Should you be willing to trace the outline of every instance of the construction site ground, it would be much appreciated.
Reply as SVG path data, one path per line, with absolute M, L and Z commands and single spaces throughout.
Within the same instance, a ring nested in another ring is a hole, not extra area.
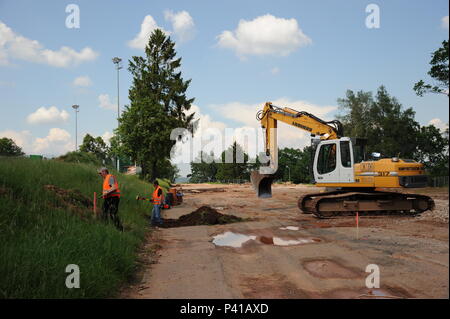
M 273 185 L 273 197 L 266 199 L 257 198 L 250 184 L 232 185 L 202 184 L 184 184 L 184 203 L 162 212 L 162 217 L 174 219 L 207 205 L 224 214 L 234 215 L 245 219 L 240 222 L 221 225 L 206 225 L 170 228 L 158 228 L 150 234 L 141 258 L 143 264 L 133 284 L 124 288 L 120 296 L 125 298 L 449 298 L 449 268 L 448 188 L 433 188 L 414 190 L 415 193 L 427 194 L 434 199 L 437 208 L 432 212 L 426 212 L 417 217 L 391 216 L 361 217 L 357 228 L 354 216 L 329 219 L 318 219 L 312 215 L 301 214 L 297 206 L 297 200 L 301 195 L 319 191 L 315 186 L 283 184 Z M 366 278 L 372 273 L 366 272 L 367 265 L 376 265 L 380 273 L 380 288 L 366 288 Z

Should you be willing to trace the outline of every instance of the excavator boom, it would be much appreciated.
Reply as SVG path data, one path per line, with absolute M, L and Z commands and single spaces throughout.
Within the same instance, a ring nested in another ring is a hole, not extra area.
M 260 122 L 265 134 L 265 155 L 269 157 L 269 165 L 261 167 L 259 171 L 255 171 L 251 172 L 251 182 L 258 196 L 262 198 L 271 197 L 271 187 L 274 177 L 274 175 L 278 168 L 278 155 L 277 130 L 278 121 L 291 125 L 308 132 L 313 136 L 318 136 L 321 140 L 336 139 L 343 135 L 343 126 L 339 121 L 335 120 L 327 122 L 307 112 L 301 111 L 297 111 L 287 107 L 280 107 L 274 106 L 271 102 L 267 102 L 262 110 L 259 111 L 256 116 Z

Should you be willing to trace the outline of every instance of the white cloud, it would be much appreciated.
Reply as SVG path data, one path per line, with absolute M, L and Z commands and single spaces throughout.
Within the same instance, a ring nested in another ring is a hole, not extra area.
M 15 33 L 12 29 L 2 22 L 0 20 L 0 65 L 10 65 L 10 59 L 17 59 L 30 62 L 46 64 L 57 67 L 65 67 L 77 65 L 80 63 L 95 60 L 99 54 L 87 46 L 78 52 L 68 46 L 62 46 L 58 51 L 47 49 L 36 40 L 32 40 Z
M 166 10 L 164 14 L 166 20 L 172 23 L 173 32 L 178 38 L 181 42 L 185 42 L 192 39 L 194 35 L 194 23 L 193 19 L 190 14 L 186 11 L 182 11 L 174 13 L 170 10 Z
M 274 67 L 270 70 L 271 74 L 275 75 L 278 74 L 279 74 L 280 70 L 278 67 Z
M 256 120 L 256 113 L 264 107 L 265 102 L 263 102 L 252 104 L 248 104 L 237 102 L 233 102 L 225 104 L 213 106 L 222 117 L 232 120 L 240 125 L 241 130 L 246 127 L 255 128 L 261 132 L 260 122 Z M 280 147 L 287 147 L 302 148 L 310 144 L 310 137 L 307 132 L 284 123 L 279 123 L 277 135 L 278 135 L 278 142 Z M 292 108 L 298 111 L 305 111 L 325 120 L 332 120 L 327 118 L 327 114 L 337 109 L 337 106 L 321 106 L 298 100 L 296 101 L 285 98 L 282 98 L 271 101 L 273 105 L 281 107 L 287 107 Z M 251 150 L 256 150 L 256 146 L 251 146 Z
M 17 145 L 22 148 L 25 152 L 29 149 L 28 147 L 32 136 L 30 132 L 25 130 L 21 131 L 6 130 L 1 132 L 0 133 L 0 138 L 6 137 L 12 139 L 15 143 Z
M 114 135 L 114 134 L 108 131 L 105 132 L 105 133 L 101 135 L 101 136 L 103 140 L 106 144 L 110 145 L 110 140 Z
M 89 76 L 80 76 L 76 78 L 75 78 L 73 82 L 74 87 L 75 86 L 82 87 L 88 87 L 92 85 L 92 82 Z
M 438 118 L 434 118 L 428 122 L 428 125 L 434 125 L 434 126 L 442 131 L 444 131 L 449 127 L 448 123 L 443 122 L 442 120 Z
M 74 150 L 74 144 L 71 140 L 71 136 L 66 130 L 58 128 L 51 128 L 47 136 L 43 138 L 36 138 L 34 141 L 32 146 L 35 153 L 44 154 L 58 155 Z
M 132 48 L 139 49 L 145 49 L 151 34 L 155 29 L 161 29 L 164 33 L 169 34 L 171 33 L 167 31 L 166 31 L 161 27 L 159 27 L 154 19 L 151 15 L 146 15 L 144 18 L 143 22 L 141 24 L 140 32 L 136 35 L 134 39 L 128 41 L 128 46 Z
M 0 137 L 7 137 L 13 139 L 17 145 L 21 147 L 26 154 L 39 154 L 47 156 L 58 156 L 70 151 L 74 150 L 74 143 L 71 139 L 71 135 L 66 130 L 58 128 L 53 128 L 49 130 L 48 135 L 42 138 L 38 137 L 34 138 L 29 131 L 19 131 L 7 130 L 0 133 Z
M 191 108 L 186 112 L 186 115 L 190 115 L 195 111 L 194 121 L 198 121 L 194 135 L 190 143 L 185 143 L 177 142 L 170 160 L 179 167 L 181 175 L 187 175 L 190 171 L 189 163 L 197 157 L 201 147 L 202 143 L 205 144 L 210 137 L 211 130 L 215 130 L 223 134 L 225 132 L 226 124 L 222 122 L 213 120 L 210 115 L 202 113 L 198 105 L 191 105 Z M 217 145 L 220 150 L 214 153 L 217 155 L 222 151 L 222 146 Z M 194 147 L 194 144 L 199 146 L 200 148 Z M 186 158 L 185 154 L 191 155 Z
M 265 102 L 249 104 L 238 102 L 225 103 L 227 104 L 213 105 L 212 107 L 218 111 L 224 117 L 249 126 L 260 126 L 258 121 L 256 119 L 256 112 L 264 108 Z M 289 107 L 299 111 L 306 111 L 320 118 L 324 118 L 326 114 L 337 109 L 337 106 L 320 106 L 304 101 L 296 100 L 298 101 L 283 98 L 270 101 L 273 105 L 281 107 Z
M 192 104 L 190 109 L 186 113 L 186 115 L 189 115 L 195 112 L 195 114 L 194 119 L 199 121 L 198 124 L 198 131 L 200 131 L 203 129 L 212 128 L 216 128 L 222 130 L 226 127 L 225 123 L 218 121 L 214 121 L 209 115 L 201 113 L 201 112 L 200 108 L 196 105 Z
M 449 16 L 444 16 L 441 20 L 441 24 L 442 28 L 447 29 L 448 31 L 449 27 Z
M 27 116 L 27 122 L 30 124 L 50 124 L 54 123 L 67 122 L 69 117 L 69 113 L 64 110 L 60 111 L 57 107 L 53 106 L 48 108 L 42 107 L 39 108 L 34 112 Z
M 117 110 L 117 105 L 112 103 L 111 104 L 110 98 L 108 94 L 100 94 L 98 97 L 99 102 L 99 106 L 102 108 L 112 110 Z
M 290 19 L 278 18 L 269 14 L 267 14 L 250 21 L 240 20 L 237 28 L 233 31 L 223 31 L 218 37 L 218 46 L 234 50 L 237 55 L 242 58 L 248 55 L 271 55 L 286 56 L 302 46 L 308 45 L 312 42 L 310 38 L 304 34 L 300 28 L 296 19 Z

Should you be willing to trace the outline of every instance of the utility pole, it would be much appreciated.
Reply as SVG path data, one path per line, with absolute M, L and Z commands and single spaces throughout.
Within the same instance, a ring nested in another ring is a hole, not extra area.
M 75 151 L 79 150 L 78 149 L 77 144 L 77 113 L 79 112 L 78 108 L 79 110 L 79 105 L 72 105 L 73 110 L 74 109 L 76 117 L 76 124 L 75 137 L 76 141 L 75 146 Z
M 122 59 L 118 57 L 114 57 L 112 60 L 112 62 L 116 65 L 117 73 L 117 116 L 118 128 L 119 126 L 120 111 L 119 96 L 119 70 L 122 69 L 121 63 Z M 119 156 L 117 156 L 117 171 L 121 170 L 120 169 Z

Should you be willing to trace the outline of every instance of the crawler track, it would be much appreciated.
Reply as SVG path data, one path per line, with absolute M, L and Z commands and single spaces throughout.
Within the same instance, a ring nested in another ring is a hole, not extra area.
M 340 190 L 330 192 L 318 193 L 305 195 L 298 200 L 298 207 L 304 213 L 311 213 L 320 218 L 330 218 L 340 216 L 356 215 L 357 211 L 360 215 L 406 215 L 412 216 L 420 214 L 427 210 L 433 210 L 435 205 L 433 200 L 428 196 L 416 194 L 406 194 L 394 192 L 381 192 L 377 191 L 365 192 L 355 192 Z

